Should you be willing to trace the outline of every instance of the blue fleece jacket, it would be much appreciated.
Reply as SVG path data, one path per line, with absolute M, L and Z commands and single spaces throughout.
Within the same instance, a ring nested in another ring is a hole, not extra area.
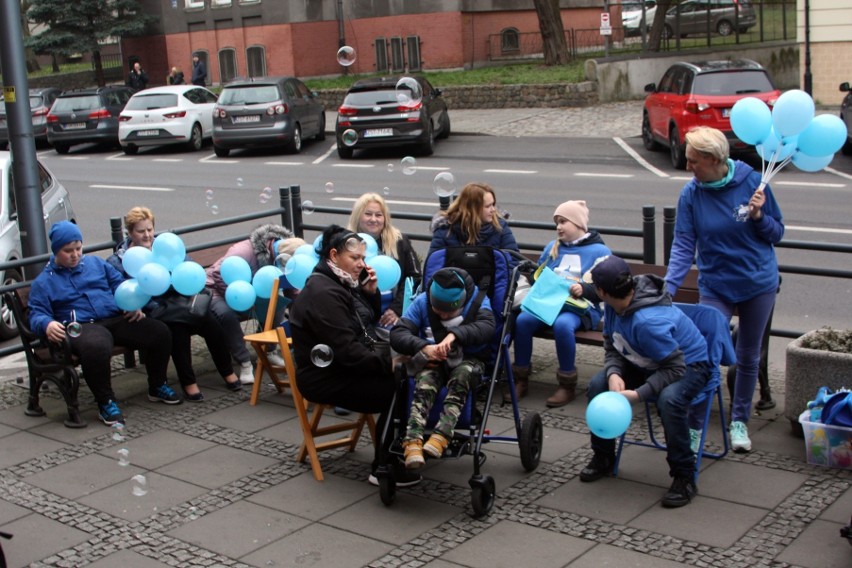
M 667 289 L 673 296 L 695 259 L 699 272 L 699 291 L 702 296 L 717 298 L 730 303 L 737 303 L 777 289 L 779 282 L 777 261 L 774 245 L 781 240 L 784 230 L 782 214 L 769 185 L 764 188 L 766 199 L 761 220 L 754 221 L 748 217 L 748 202 L 760 183 L 761 174 L 743 162 L 736 161 L 732 179 L 723 187 L 711 188 L 699 183 L 693 178 L 682 190 L 678 202 L 674 241 L 666 277 Z
M 114 295 L 115 290 L 124 280 L 123 276 L 112 266 L 98 256 L 83 256 L 79 264 L 72 269 L 59 266 L 52 257 L 42 272 L 32 283 L 28 304 L 30 311 L 30 325 L 33 331 L 42 336 L 46 334 L 46 328 L 51 321 L 66 322 L 71 321 L 88 322 L 117 316 L 123 313 L 116 305 Z M 76 317 L 72 317 L 72 310 Z

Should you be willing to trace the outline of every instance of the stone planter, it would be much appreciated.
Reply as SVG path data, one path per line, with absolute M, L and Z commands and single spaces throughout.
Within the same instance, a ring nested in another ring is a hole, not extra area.
M 798 416 L 806 407 L 808 401 L 813 400 L 819 387 L 826 386 L 834 390 L 844 387 L 852 389 L 852 354 L 806 348 L 802 346 L 804 340 L 820 332 L 816 329 L 789 343 L 786 350 L 785 416 L 790 420 L 793 433 L 802 437 L 802 428 L 798 421 Z

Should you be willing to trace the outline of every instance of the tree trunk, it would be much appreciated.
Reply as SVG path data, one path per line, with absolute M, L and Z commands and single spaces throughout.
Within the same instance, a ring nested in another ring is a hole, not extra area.
M 665 15 L 671 5 L 671 0 L 658 0 L 655 13 L 648 40 L 648 47 L 649 51 L 659 52 L 661 48 L 661 44 L 663 39 L 663 32 L 665 24 Z
M 56 53 L 51 53 L 52 72 L 54 73 L 58 73 L 61 71 L 59 66 L 57 57 Z
M 570 63 L 570 57 L 565 39 L 565 34 L 559 7 L 559 0 L 534 0 L 535 7 L 539 21 L 543 44 L 544 60 L 545 65 L 563 65 Z
M 21 5 L 21 23 L 22 35 L 25 41 L 31 34 L 29 23 L 26 14 L 30 6 L 29 0 L 22 0 Z M 33 50 L 29 48 L 25 48 L 25 55 L 27 71 L 29 73 L 40 70 L 40 65 Z
M 102 62 L 101 54 L 99 50 L 93 50 L 92 53 L 92 61 L 94 65 L 95 79 L 98 86 L 102 87 L 106 85 Z

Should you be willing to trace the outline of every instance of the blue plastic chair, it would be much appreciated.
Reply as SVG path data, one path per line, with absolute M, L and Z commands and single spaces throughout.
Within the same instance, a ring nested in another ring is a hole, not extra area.
M 718 459 L 726 455 L 729 450 L 728 428 L 724 410 L 720 365 L 733 365 L 736 361 L 735 351 L 731 337 L 729 323 L 721 312 L 712 307 L 695 304 L 687 304 L 675 303 L 696 325 L 708 344 L 708 353 L 713 369 L 706 386 L 691 403 L 690 410 L 693 416 L 697 413 L 702 416 L 702 435 L 695 465 L 695 478 L 697 483 L 702 457 Z M 619 440 L 613 472 L 616 476 L 624 444 L 632 444 L 666 450 L 666 444 L 656 438 L 651 409 L 656 402 L 656 398 L 645 400 L 645 412 L 650 439 L 627 439 L 626 432 Z M 723 449 L 719 454 L 704 450 L 714 398 L 718 401 Z

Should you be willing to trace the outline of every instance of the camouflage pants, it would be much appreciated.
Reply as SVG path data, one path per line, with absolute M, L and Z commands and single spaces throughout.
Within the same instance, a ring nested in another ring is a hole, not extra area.
M 415 389 L 405 436 L 405 440 L 422 439 L 430 411 L 441 388 L 446 382 L 447 392 L 438 423 L 434 429 L 448 439 L 452 439 L 455 427 L 469 392 L 475 386 L 483 371 L 482 363 L 475 359 L 464 360 L 464 361 L 450 372 L 447 380 L 447 370 L 444 365 L 433 369 L 425 369 L 417 374 L 415 380 Z

